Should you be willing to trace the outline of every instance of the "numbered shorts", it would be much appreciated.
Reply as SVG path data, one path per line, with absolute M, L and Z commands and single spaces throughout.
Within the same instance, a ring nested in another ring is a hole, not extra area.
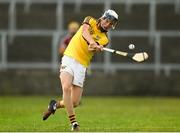
M 73 76 L 73 85 L 76 85 L 82 88 L 83 87 L 84 79 L 85 81 L 86 68 L 77 61 L 71 57 L 64 55 L 62 58 L 61 66 L 60 68 L 60 72 L 64 72 L 63 71 L 67 72 Z

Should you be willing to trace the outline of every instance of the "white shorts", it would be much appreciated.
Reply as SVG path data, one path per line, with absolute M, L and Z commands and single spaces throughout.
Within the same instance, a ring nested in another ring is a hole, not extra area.
M 82 88 L 83 86 L 83 85 L 85 78 L 86 71 L 86 67 L 80 64 L 79 62 L 72 58 L 68 56 L 64 55 L 62 58 L 61 66 L 60 68 L 60 72 L 64 72 L 63 71 L 70 73 L 73 77 L 73 85 L 76 85 Z

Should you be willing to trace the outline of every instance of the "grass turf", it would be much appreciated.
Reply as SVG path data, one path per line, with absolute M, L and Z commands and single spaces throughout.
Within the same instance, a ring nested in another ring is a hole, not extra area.
M 180 131 L 180 99 L 176 98 L 158 98 L 136 97 L 83 97 L 81 105 L 76 109 L 77 119 L 81 126 L 81 131 L 130 131 L 138 131 L 142 132 L 146 131 Z M 68 121 L 65 110 L 63 109 L 56 111 L 55 115 L 50 117 L 47 121 L 42 121 L 42 112 L 47 109 L 47 104 L 52 97 L 32 96 L 16 96 L 12 97 L 4 96 L 0 96 L 0 131 L 23 131 L 21 132 L 30 131 L 52 131 L 69 131 L 70 129 L 69 121 Z

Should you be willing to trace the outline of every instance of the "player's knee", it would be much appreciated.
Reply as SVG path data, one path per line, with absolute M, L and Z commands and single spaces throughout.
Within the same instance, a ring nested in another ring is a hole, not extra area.
M 63 92 L 66 93 L 71 93 L 71 87 L 68 85 L 64 85 L 62 86 L 63 88 Z

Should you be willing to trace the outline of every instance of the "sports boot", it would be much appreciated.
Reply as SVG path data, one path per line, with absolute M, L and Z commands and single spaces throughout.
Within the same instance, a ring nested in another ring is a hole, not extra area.
M 76 131 L 74 132 L 80 131 L 80 127 L 78 123 L 76 122 L 75 122 L 71 124 L 71 131 Z
M 57 106 L 56 108 L 57 102 L 55 100 L 51 100 L 48 106 L 48 110 L 44 113 L 43 118 L 43 120 L 45 120 L 52 114 L 54 114 L 57 108 Z

